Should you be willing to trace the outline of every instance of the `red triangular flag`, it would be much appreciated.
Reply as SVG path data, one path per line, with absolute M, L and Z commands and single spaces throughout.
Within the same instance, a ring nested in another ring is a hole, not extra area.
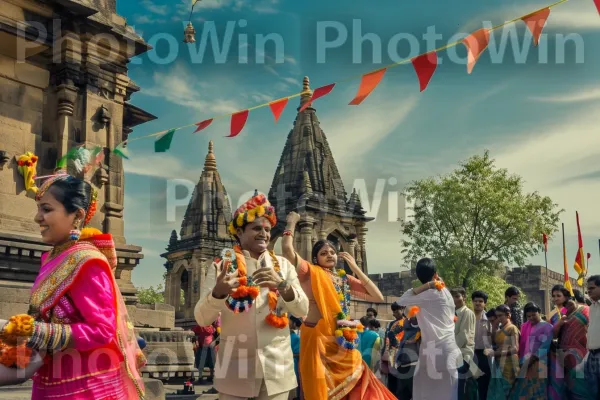
M 285 108 L 287 104 L 289 99 L 285 98 L 269 103 L 270 108 L 274 116 L 275 120 L 275 122 L 277 122 Z
M 543 240 L 544 250 L 547 254 L 548 250 L 548 239 L 546 234 L 544 232 L 543 234 Z
M 467 48 L 468 52 L 467 68 L 467 72 L 471 74 L 475 64 L 481 54 L 487 47 L 489 43 L 490 34 L 488 29 L 483 28 L 475 32 L 474 32 L 463 40 L 463 42 Z
M 362 103 L 378 85 L 382 79 L 387 69 L 384 68 L 373 72 L 368 73 L 363 75 L 358 91 L 355 97 L 348 105 L 358 105 Z
M 534 46 L 537 46 L 539 42 L 539 38 L 542 32 L 543 28 L 550 13 L 550 8 L 546 8 L 537 12 L 524 17 L 522 19 L 526 24 L 528 28 L 532 33 Z
M 206 120 L 196 123 L 197 129 L 192 133 L 196 133 L 206 128 L 212 123 L 213 119 L 209 119 L 207 120 Z
M 313 94 L 310 100 L 303 105 L 302 106 L 299 111 L 300 112 L 304 111 L 305 109 L 311 105 L 313 101 L 330 93 L 336 84 L 334 83 L 328 85 L 317 88 L 313 91 Z
M 420 92 L 424 91 L 428 85 L 436 69 L 438 60 L 437 53 L 435 52 L 432 52 L 423 54 L 412 59 L 412 63 L 418 77 L 420 85 Z
M 231 122 L 230 135 L 226 137 L 234 137 L 238 135 L 241 131 L 245 125 L 249 114 L 249 110 L 245 110 L 236 113 L 232 115 Z
M 594 2 L 595 4 L 599 14 L 600 14 L 600 0 L 594 0 Z

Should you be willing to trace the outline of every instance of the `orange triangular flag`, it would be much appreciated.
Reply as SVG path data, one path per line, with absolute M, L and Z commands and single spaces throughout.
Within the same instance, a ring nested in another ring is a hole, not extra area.
M 204 129 L 210 125 L 212 123 L 213 119 L 210 119 L 206 120 L 196 123 L 197 129 L 192 133 L 196 133 Z
M 386 71 L 386 68 L 371 72 L 363 75 L 358 91 L 355 97 L 348 105 L 358 105 L 362 103 L 378 85 L 382 79 Z
M 299 111 L 300 112 L 304 111 L 305 109 L 311 105 L 313 101 L 330 93 L 336 84 L 334 83 L 328 85 L 317 88 L 313 91 L 313 94 L 310 100 L 303 105 L 302 106 Z
M 420 92 L 424 91 L 428 85 L 436 69 L 438 60 L 437 53 L 435 52 L 430 52 L 418 56 L 412 59 L 412 63 L 418 77 L 420 85 Z
M 539 42 L 539 38 L 541 34 L 547 19 L 550 13 L 550 8 L 546 8 L 537 12 L 526 16 L 522 18 L 531 32 L 532 33 L 534 46 L 537 46 Z
M 284 98 L 284 99 L 277 100 L 273 102 L 269 103 L 270 108 L 274 116 L 275 120 L 275 122 L 277 122 L 285 108 L 287 104 L 289 99 L 288 98 Z
M 238 135 L 241 131 L 245 125 L 249 114 L 249 110 L 244 110 L 233 114 L 231 120 L 230 135 L 226 137 L 234 137 Z
M 487 47 L 489 43 L 490 34 L 488 29 L 483 28 L 475 32 L 474 32 L 463 40 L 463 42 L 467 48 L 468 52 L 467 67 L 467 72 L 471 74 L 475 64 L 481 54 Z

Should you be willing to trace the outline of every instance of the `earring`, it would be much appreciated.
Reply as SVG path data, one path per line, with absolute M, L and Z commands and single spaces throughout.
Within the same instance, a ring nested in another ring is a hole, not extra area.
M 79 224 L 79 220 L 75 220 L 74 223 L 74 230 L 73 228 L 70 232 L 70 240 L 74 240 L 75 241 L 79 240 L 79 239 L 81 235 L 81 230 L 78 228 Z

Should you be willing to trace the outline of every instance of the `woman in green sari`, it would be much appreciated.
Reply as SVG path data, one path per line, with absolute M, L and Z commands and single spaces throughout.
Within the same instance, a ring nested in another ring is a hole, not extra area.
M 492 368 L 492 377 L 488 391 L 488 400 L 506 400 L 510 393 L 512 387 L 519 372 L 519 347 L 520 333 L 517 327 L 513 325 L 510 318 L 511 316 L 509 307 L 505 305 L 501 305 L 496 308 L 496 320 L 493 326 L 492 336 L 494 341 L 494 350 L 489 349 L 485 351 L 485 355 L 494 355 L 494 364 Z

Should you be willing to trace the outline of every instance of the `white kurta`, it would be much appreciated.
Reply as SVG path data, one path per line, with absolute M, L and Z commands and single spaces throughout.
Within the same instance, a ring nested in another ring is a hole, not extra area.
M 225 301 L 214 298 L 210 292 L 196 304 L 194 316 L 200 326 L 207 326 L 217 319 L 219 312 L 221 312 L 221 336 L 215 368 L 214 384 L 217 391 L 224 394 L 241 397 L 257 397 L 264 380 L 269 396 L 293 390 L 298 386 L 294 371 L 293 355 L 291 347 L 289 326 L 282 329 L 272 327 L 264 321 L 269 312 L 267 297 L 268 289 L 262 289 L 254 304 L 248 312 L 235 314 L 226 307 Z M 309 305 L 308 300 L 300 285 L 294 266 L 285 259 L 277 256 L 282 275 L 293 288 L 295 293 L 295 299 L 288 303 L 279 298 L 278 307 L 297 317 L 306 317 Z M 268 252 L 264 252 L 257 261 L 251 257 L 248 252 L 244 251 L 248 275 L 253 275 L 263 260 L 269 268 L 273 266 Z M 220 272 L 220 264 L 216 267 Z
M 456 400 L 458 396 L 458 375 L 457 368 L 462 365 L 462 356 L 455 339 L 454 328 L 455 305 L 450 292 L 445 288 L 440 291 L 433 289 L 428 290 L 418 295 L 414 294 L 412 290 L 408 290 L 396 303 L 407 307 L 416 306 L 420 308 L 417 318 L 422 337 L 419 353 L 419 360 L 413 381 L 413 400 Z

